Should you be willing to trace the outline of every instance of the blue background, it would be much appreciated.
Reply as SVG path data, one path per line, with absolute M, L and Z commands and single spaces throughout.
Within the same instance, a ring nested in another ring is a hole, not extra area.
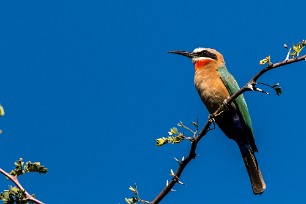
M 133 196 L 127 188 L 136 182 L 143 199 L 152 200 L 161 191 L 170 175 L 170 169 L 176 169 L 177 165 L 173 158 L 186 156 L 190 145 L 187 141 L 179 145 L 155 146 L 155 139 L 167 135 L 168 130 L 182 120 L 187 126 L 198 117 L 201 128 L 206 121 L 208 113 L 199 98 L 193 84 L 193 67 L 189 59 L 165 53 L 170 50 L 192 50 L 196 47 L 213 47 L 223 54 L 228 68 L 240 84 L 244 85 L 260 69 L 259 60 L 271 54 L 272 62 L 283 61 L 287 52 L 283 47 L 284 42 L 289 45 L 302 41 L 306 33 L 304 8 L 306 4 L 305 0 L 287 1 L 175 1 L 115 1 L 81 0 L 23 1 L 14 0 L 0 2 L 0 98 L 6 112 L 0 123 L 3 132 L 0 143 L 1 167 L 9 172 L 14 167 L 13 162 L 21 156 L 26 161 L 41 161 L 50 171 L 45 175 L 30 174 L 19 178 L 29 193 L 35 193 L 38 199 L 48 203 L 125 203 L 124 198 Z M 279 82 L 283 88 L 283 94 L 279 97 L 266 87 L 265 90 L 274 94 L 270 96 L 258 93 L 245 93 L 252 118 L 258 150 L 257 158 L 267 185 L 265 194 L 254 197 L 240 153 L 234 142 L 229 140 L 217 129 L 209 133 L 200 143 L 197 150 L 198 158 L 187 167 L 181 179 L 187 186 L 175 186 L 177 191 L 168 195 L 162 203 L 300 203 L 305 200 L 306 178 L 304 115 L 306 62 L 300 62 L 267 73 L 259 81 L 272 84 Z M 0 187 L 4 190 L 11 183 L 2 177 Z

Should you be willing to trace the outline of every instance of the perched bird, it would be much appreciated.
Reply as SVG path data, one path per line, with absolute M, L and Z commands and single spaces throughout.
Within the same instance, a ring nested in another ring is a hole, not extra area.
M 195 71 L 194 82 L 197 90 L 202 101 L 205 105 L 210 113 L 212 114 L 223 104 L 226 99 L 235 93 L 240 89 L 236 81 L 226 68 L 224 59 L 222 55 L 214 49 L 206 48 L 196 48 L 193 52 L 179 51 L 168 51 L 171 53 L 182 55 L 191 59 L 194 65 Z M 255 156 L 254 153 L 258 151 L 255 142 L 251 120 L 245 100 L 243 95 L 239 95 L 228 107 L 228 109 L 215 118 L 217 124 L 227 137 L 233 140 L 237 143 L 243 158 L 252 186 L 254 194 L 261 194 L 265 190 L 266 186 L 264 181 Z

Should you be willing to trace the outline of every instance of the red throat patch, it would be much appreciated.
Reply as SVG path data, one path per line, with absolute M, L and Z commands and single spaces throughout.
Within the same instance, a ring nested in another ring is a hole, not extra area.
M 211 62 L 211 59 L 203 59 L 201 60 L 197 60 L 194 64 L 195 70 L 199 70 L 203 68 L 204 68 L 204 66 L 210 62 Z

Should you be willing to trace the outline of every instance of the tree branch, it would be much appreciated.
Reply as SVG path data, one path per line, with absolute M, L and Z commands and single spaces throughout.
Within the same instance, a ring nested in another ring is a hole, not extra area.
M 21 190 L 24 191 L 24 192 L 26 196 L 26 200 L 29 201 L 39 204 L 43 204 L 44 203 L 40 201 L 35 198 L 28 193 L 19 182 L 17 178 L 17 176 L 10 175 L 10 174 L 5 171 L 1 168 L 0 169 L 0 173 L 2 173 L 4 175 L 13 182 L 14 182 L 17 187 Z
M 208 131 L 211 124 L 214 120 L 222 111 L 224 108 L 224 106 L 226 106 L 232 102 L 240 95 L 247 91 L 255 91 L 254 87 L 257 83 L 257 81 L 262 75 L 271 70 L 282 66 L 294 63 L 299 61 L 306 60 L 306 55 L 304 55 L 298 58 L 288 59 L 287 59 L 281 62 L 280 62 L 273 64 L 271 63 L 266 67 L 259 72 L 243 87 L 240 90 L 224 101 L 224 104 L 219 107 L 210 117 L 210 118 L 206 123 L 204 127 L 191 144 L 190 150 L 188 155 L 185 160 L 179 162 L 179 166 L 175 174 L 172 179 L 168 184 L 157 196 L 151 203 L 152 204 L 156 204 L 160 202 L 171 190 L 179 180 L 179 179 L 185 168 L 190 162 L 190 161 L 196 157 L 196 149 L 199 142 L 206 134 Z

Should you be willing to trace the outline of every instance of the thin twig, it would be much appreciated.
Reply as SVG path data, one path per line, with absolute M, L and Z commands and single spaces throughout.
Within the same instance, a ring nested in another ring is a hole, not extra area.
M 156 204 L 160 202 L 171 190 L 175 185 L 180 177 L 185 168 L 190 162 L 190 161 L 196 157 L 196 150 L 198 142 L 205 136 L 213 120 L 208 120 L 205 125 L 201 131 L 192 143 L 190 149 L 189 153 L 185 160 L 184 160 L 180 163 L 178 168 L 175 174 L 172 179 L 168 184 L 157 196 L 151 203 L 152 204 Z M 233 102 L 237 97 L 247 91 L 253 91 L 257 81 L 262 75 L 271 70 L 282 66 L 294 63 L 299 61 L 306 60 L 306 55 L 293 59 L 287 59 L 281 62 L 276 63 L 274 64 L 270 64 L 259 72 L 243 87 L 237 92 L 227 99 L 225 100 L 224 104 L 219 107 L 212 115 L 213 117 L 217 117 L 222 110 L 223 110 L 224 106 L 229 104 Z
M 38 200 L 29 194 L 23 187 L 19 182 L 17 177 L 12 175 L 11 175 L 2 169 L 0 167 L 0 173 L 2 173 L 4 175 L 14 183 L 15 183 L 15 184 L 20 190 L 24 191 L 24 192 L 26 196 L 26 200 L 29 201 L 40 204 L 44 204 L 44 203 Z

